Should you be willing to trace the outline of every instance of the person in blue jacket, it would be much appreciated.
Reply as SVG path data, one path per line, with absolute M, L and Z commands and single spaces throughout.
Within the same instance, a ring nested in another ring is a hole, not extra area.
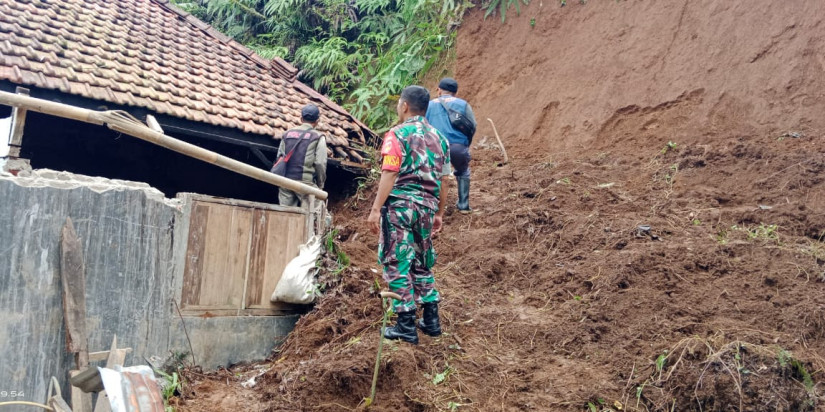
M 455 96 L 458 90 L 458 84 L 454 78 L 443 78 L 438 85 L 438 97 L 430 101 L 426 115 L 427 121 L 447 138 L 450 145 L 450 155 L 453 171 L 458 187 L 458 202 L 456 206 L 460 213 L 472 213 L 469 203 L 470 179 L 470 137 L 465 135 L 452 126 L 445 106 L 462 114 L 476 126 L 476 121 L 471 107 L 466 101 Z

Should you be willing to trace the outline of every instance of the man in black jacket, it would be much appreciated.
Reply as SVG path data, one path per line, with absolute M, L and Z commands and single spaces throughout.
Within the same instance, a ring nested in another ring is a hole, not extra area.
M 314 104 L 308 104 L 301 110 L 302 125 L 284 133 L 279 146 L 277 162 L 285 162 L 285 169 L 282 176 L 323 189 L 326 177 L 327 155 L 327 149 L 324 135 L 315 130 L 320 116 L 320 110 Z M 279 203 L 284 206 L 301 206 L 305 201 L 305 196 L 284 188 L 279 188 Z

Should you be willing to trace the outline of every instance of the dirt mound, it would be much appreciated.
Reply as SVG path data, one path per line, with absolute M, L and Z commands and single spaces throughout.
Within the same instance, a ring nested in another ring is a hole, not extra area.
M 445 231 L 435 240 L 440 259 L 435 274 L 444 299 L 441 310 L 445 334 L 436 340 L 423 336 L 418 348 L 393 342 L 384 347 L 375 411 L 735 410 L 814 410 L 822 405 L 820 386 L 825 360 L 825 182 L 824 63 L 819 52 L 825 39 L 821 23 L 825 5 L 810 0 L 790 9 L 767 0 L 747 2 L 686 2 L 676 7 L 659 2 L 573 2 L 560 9 L 536 2 L 503 24 L 483 20 L 480 11 L 471 12 L 459 32 L 457 78 L 480 119 L 494 118 L 512 160 L 505 166 L 485 124 L 474 150 L 472 204 L 480 213 L 461 216 L 448 207 Z M 255 387 L 263 411 L 361 410 L 368 395 L 377 346 L 381 312 L 377 293 L 376 239 L 365 228 L 368 200 L 336 204 L 337 243 L 353 263 L 337 277 L 329 277 L 329 290 L 312 312 L 305 315 Z M 210 410 L 196 399 L 187 401 L 184 410 Z M 236 373 L 235 387 L 253 371 L 249 366 Z
M 582 5 L 570 0 L 568 7 L 557 8 L 557 2 L 532 2 L 519 17 L 509 16 L 503 26 L 482 21 L 482 13 L 471 13 L 459 31 L 457 69 L 462 94 L 469 97 L 482 120 L 491 116 L 514 152 L 523 156 L 539 153 L 553 154 L 581 148 L 610 147 L 619 144 L 646 144 L 649 136 L 661 141 L 700 141 L 729 133 L 740 136 L 796 130 L 802 132 L 822 130 L 825 121 L 820 114 L 825 110 L 825 61 L 819 51 L 825 47 L 822 25 L 825 3 L 807 0 L 790 7 L 780 7 L 773 1 L 719 2 L 711 0 L 672 2 L 634 0 Z M 479 131 L 492 136 L 488 122 Z

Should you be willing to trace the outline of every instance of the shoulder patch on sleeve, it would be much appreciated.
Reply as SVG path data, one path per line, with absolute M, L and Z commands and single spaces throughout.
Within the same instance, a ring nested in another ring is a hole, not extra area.
M 403 152 L 400 146 L 400 144 L 393 130 L 390 130 L 385 136 L 381 151 L 383 157 L 382 166 L 382 171 L 389 171 L 396 172 L 400 171 L 401 162 L 403 158 Z

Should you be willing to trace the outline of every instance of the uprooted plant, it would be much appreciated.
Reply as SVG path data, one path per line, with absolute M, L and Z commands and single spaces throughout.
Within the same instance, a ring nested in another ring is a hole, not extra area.
M 718 335 L 707 339 L 696 337 L 683 339 L 671 348 L 663 351 L 648 366 L 649 374 L 635 385 L 635 389 L 625 395 L 625 404 L 638 410 L 659 411 L 684 410 L 715 410 L 724 405 L 739 405 L 738 410 L 781 410 L 814 411 L 819 397 L 811 369 L 812 364 L 796 357 L 790 352 L 780 347 L 759 345 L 736 340 L 729 341 Z M 626 401 L 635 396 L 635 403 Z M 754 388 L 770 388 L 760 390 Z

